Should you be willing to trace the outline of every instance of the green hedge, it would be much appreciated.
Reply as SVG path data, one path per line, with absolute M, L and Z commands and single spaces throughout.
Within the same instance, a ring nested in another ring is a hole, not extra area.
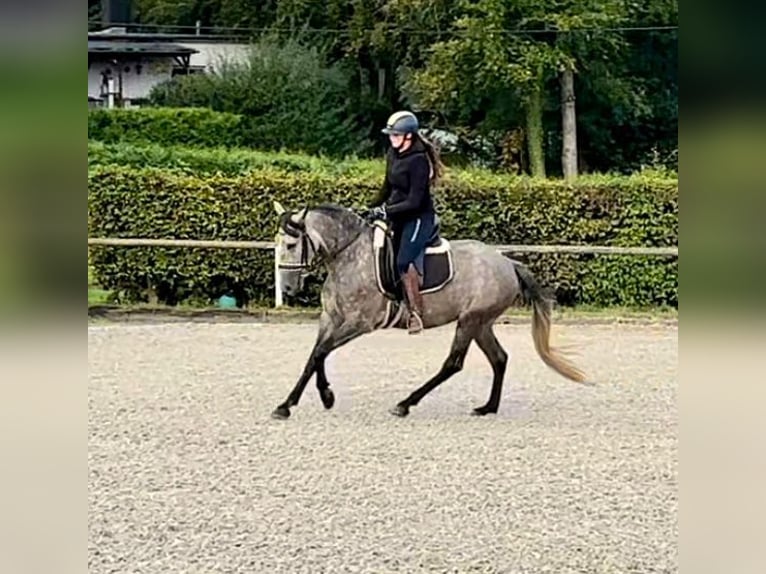
M 676 246 L 678 227 L 677 180 L 653 174 L 625 177 L 583 177 L 572 185 L 554 180 L 541 181 L 467 172 L 452 172 L 435 194 L 444 236 L 451 238 L 473 238 L 496 244 L 594 244 L 624 246 Z M 379 187 L 380 178 L 371 174 L 341 175 L 316 172 L 293 172 L 264 168 L 242 176 L 188 175 L 166 170 L 106 166 L 89 170 L 89 236 L 269 240 L 276 234 L 276 218 L 272 210 L 273 198 L 293 207 L 330 201 L 360 208 Z M 163 303 L 208 303 L 225 292 L 233 292 L 241 303 L 260 304 L 273 302 L 273 259 L 270 251 L 244 251 L 148 248 L 97 248 L 90 251 L 96 281 L 127 302 L 145 301 L 152 291 Z M 518 256 L 529 263 L 545 284 L 555 288 L 560 305 L 677 306 L 677 260 L 653 257 L 539 254 Z M 316 287 L 302 300 L 306 304 L 318 304 Z
M 139 144 L 126 142 L 114 143 L 106 143 L 99 141 L 88 141 L 88 162 L 90 168 L 109 165 L 117 165 L 137 168 L 156 167 L 191 174 L 208 174 L 243 175 L 255 170 L 266 168 L 273 168 L 288 172 L 314 172 L 318 171 L 340 175 L 367 175 L 383 177 L 384 165 L 381 161 L 360 160 L 354 159 L 339 160 L 307 155 L 259 151 L 242 148 L 213 148 L 199 149 L 186 146 L 176 146 L 153 144 Z
M 243 124 L 242 117 L 235 114 L 218 112 L 205 108 L 158 108 L 148 107 L 128 109 L 90 109 L 88 115 L 88 139 L 110 143 L 123 142 L 150 143 L 162 145 L 184 145 L 204 147 L 235 147 L 241 145 L 243 138 Z

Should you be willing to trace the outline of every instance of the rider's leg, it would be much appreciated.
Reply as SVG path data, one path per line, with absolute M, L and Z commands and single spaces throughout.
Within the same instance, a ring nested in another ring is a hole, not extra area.
M 414 263 L 419 258 L 422 240 L 422 225 L 419 218 L 404 224 L 401 234 L 399 247 L 397 255 L 397 269 L 401 278 L 409 311 L 408 330 L 410 334 L 418 333 L 423 330 L 422 311 L 422 296 L 420 292 L 421 277 Z
M 410 334 L 416 334 L 423 330 L 424 327 L 422 319 L 423 310 L 422 299 L 422 295 L 420 292 L 420 278 L 414 264 L 410 263 L 406 271 L 402 276 L 409 309 L 408 330 Z

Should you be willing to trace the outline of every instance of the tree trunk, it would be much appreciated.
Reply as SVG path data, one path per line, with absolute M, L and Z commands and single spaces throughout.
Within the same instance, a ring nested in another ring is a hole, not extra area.
M 386 69 L 382 66 L 378 64 L 378 98 L 383 99 L 385 95 L 386 91 Z
M 568 179 L 575 178 L 578 174 L 577 146 L 576 115 L 574 88 L 574 71 L 570 68 L 565 68 L 560 76 L 561 92 L 562 120 L 562 169 L 564 177 Z
M 543 95 L 541 77 L 528 94 L 526 104 L 526 124 L 528 152 L 531 176 L 545 178 L 545 161 L 543 139 L 543 126 L 542 121 Z

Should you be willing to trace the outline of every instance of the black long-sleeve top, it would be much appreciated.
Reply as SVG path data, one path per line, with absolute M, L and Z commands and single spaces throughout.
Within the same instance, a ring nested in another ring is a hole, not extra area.
M 424 144 L 417 139 L 408 149 L 401 153 L 393 148 L 389 149 L 386 159 L 386 174 L 382 188 L 376 198 L 370 204 L 371 208 L 385 203 L 388 216 L 393 222 L 400 222 L 409 220 L 434 210 L 434 206 L 430 191 L 430 176 L 431 168 Z

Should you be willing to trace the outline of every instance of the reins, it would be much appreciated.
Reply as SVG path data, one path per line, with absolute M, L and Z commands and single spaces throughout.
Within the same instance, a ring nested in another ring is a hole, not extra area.
M 306 231 L 305 224 L 296 222 L 291 219 L 290 214 L 284 214 L 281 226 L 285 233 L 301 240 L 301 259 L 300 263 L 278 263 L 277 268 L 287 270 L 305 270 L 312 266 L 321 264 L 335 259 L 361 236 L 364 231 L 369 229 L 364 226 L 339 248 L 332 252 L 325 251 L 324 256 Z M 311 250 L 312 258 L 316 256 L 314 264 L 310 264 L 309 249 Z

